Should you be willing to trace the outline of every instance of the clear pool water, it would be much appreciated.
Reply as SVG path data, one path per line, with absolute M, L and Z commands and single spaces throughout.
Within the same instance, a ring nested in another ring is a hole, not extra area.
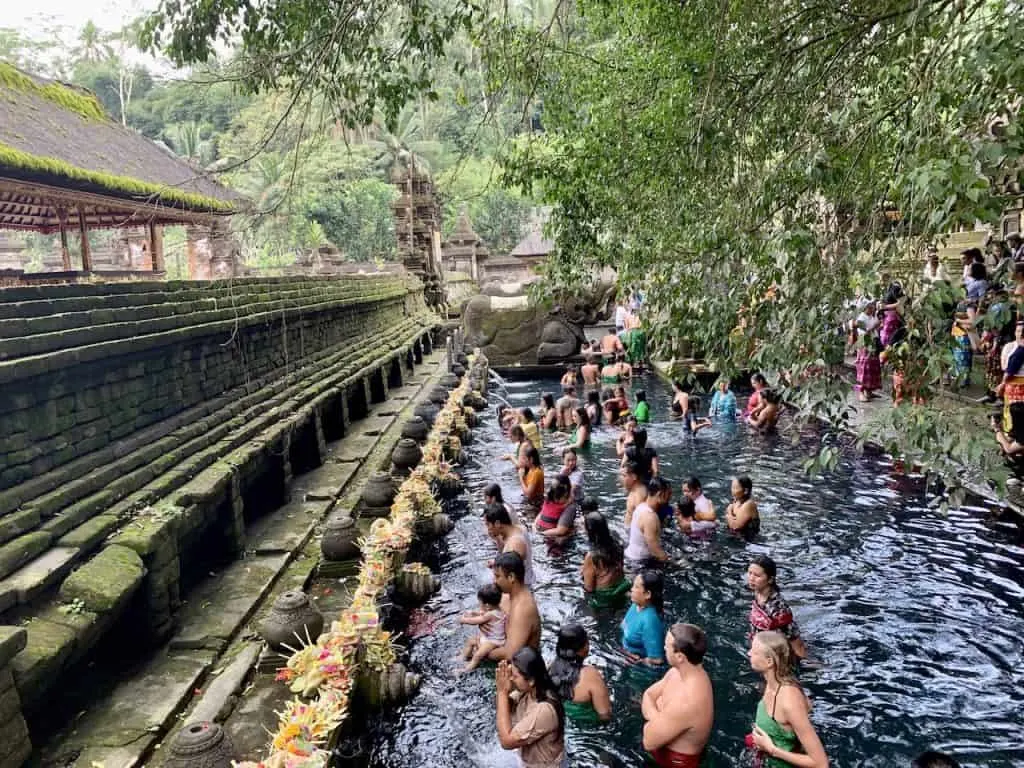
M 670 392 L 659 380 L 642 380 L 655 420 L 648 433 L 677 497 L 683 476 L 697 474 L 721 515 L 727 498 L 730 475 L 748 473 L 753 479 L 762 518 L 761 534 L 751 545 L 724 534 L 705 546 L 685 542 L 673 528 L 666 539 L 676 562 L 667 572 L 667 620 L 698 623 L 709 633 L 708 667 L 716 690 L 715 732 L 708 747 L 718 766 L 745 765 L 743 737 L 750 729 L 759 686 L 746 661 L 746 618 L 751 598 L 743 579 L 750 555 L 765 550 L 780 564 L 780 584 L 795 613 L 814 660 L 799 675 L 813 701 L 813 719 L 834 766 L 905 766 L 924 747 L 953 751 L 965 766 L 1024 766 L 1024 639 L 1024 548 L 1015 527 L 996 523 L 983 505 L 954 510 L 944 517 L 930 507 L 922 481 L 895 471 L 889 458 L 847 453 L 836 473 L 820 478 L 807 478 L 800 466 L 818 438 L 816 434 L 757 436 L 737 424 L 706 430 L 695 439 L 683 436 L 679 424 L 667 421 Z M 475 590 L 490 577 L 485 563 L 494 553 L 479 516 L 481 488 L 492 480 L 500 481 L 510 501 L 519 498 L 512 466 L 499 457 L 509 449 L 490 410 L 470 449 L 474 460 L 465 472 L 471 494 L 451 506 L 459 522 L 436 554 L 444 585 L 414 626 L 433 630 L 410 641 L 410 664 L 426 675 L 422 691 L 408 706 L 378 724 L 371 765 L 381 768 L 497 766 L 516 765 L 497 743 L 494 721 L 493 668 L 456 678 L 454 660 L 468 630 L 456 624 L 458 613 L 475 604 Z M 574 616 L 591 631 L 592 662 L 603 669 L 614 696 L 614 720 L 609 726 L 568 726 L 568 749 L 572 766 L 642 766 L 640 697 L 651 673 L 624 664 L 617 641 L 621 615 L 595 615 L 585 603 L 578 572 L 585 549 L 582 532 L 573 545 L 557 553 L 535 544 L 536 595 L 543 619 L 545 656 L 551 658 L 558 624 Z M 588 495 L 596 496 L 621 537 L 625 495 L 618 486 L 613 429 L 602 428 L 582 461 Z M 554 391 L 557 381 L 519 381 L 499 393 L 514 405 L 536 405 L 541 391 Z M 542 453 L 549 473 L 560 465 L 553 438 Z

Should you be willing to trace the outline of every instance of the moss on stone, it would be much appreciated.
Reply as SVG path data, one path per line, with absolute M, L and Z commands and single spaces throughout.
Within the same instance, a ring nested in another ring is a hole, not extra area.
M 0 577 L 6 576 L 19 568 L 46 550 L 50 544 L 51 538 L 49 533 L 38 531 L 15 538 L 0 548 Z
M 107 547 L 94 558 L 66 579 L 60 590 L 61 599 L 69 603 L 80 600 L 87 610 L 101 614 L 109 613 L 122 606 L 127 599 L 137 589 L 146 572 L 141 559 L 137 553 L 125 546 L 112 545 Z

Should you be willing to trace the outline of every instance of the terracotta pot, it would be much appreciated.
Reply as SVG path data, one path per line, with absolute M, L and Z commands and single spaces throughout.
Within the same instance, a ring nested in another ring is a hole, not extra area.
M 401 433 L 401 437 L 415 440 L 420 443 L 424 443 L 429 435 L 430 427 L 422 417 L 414 416 L 404 424 Z
M 398 443 L 392 453 L 391 459 L 397 473 L 403 476 L 407 476 L 414 467 L 417 466 L 422 459 L 422 451 L 419 445 L 414 439 L 402 438 Z
M 388 472 L 378 471 L 372 474 L 363 489 L 360 500 L 368 507 L 381 507 L 390 508 L 397 494 L 397 484 Z
M 315 641 L 319 636 L 324 626 L 324 618 L 312 604 L 304 591 L 290 590 L 281 594 L 274 603 L 270 612 L 259 627 L 259 633 L 274 650 L 283 650 L 286 645 L 294 649 L 309 641 Z
M 338 561 L 351 559 L 359 556 L 359 548 L 357 542 L 359 536 L 357 527 L 354 519 L 347 515 L 333 515 L 326 521 L 321 543 L 321 551 L 324 559 L 331 561 Z
M 428 425 L 432 426 L 434 423 L 439 412 L 439 408 L 432 403 L 426 402 L 418 404 L 414 409 L 414 415 L 423 419 Z
M 235 755 L 230 739 L 219 724 L 204 721 L 189 724 L 181 729 L 168 749 L 168 756 L 162 764 L 167 768 L 231 768 Z

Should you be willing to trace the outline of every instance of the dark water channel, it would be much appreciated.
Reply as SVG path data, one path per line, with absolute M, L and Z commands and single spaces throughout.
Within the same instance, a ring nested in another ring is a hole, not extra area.
M 667 548 L 678 562 L 667 573 L 666 619 L 701 624 L 710 635 L 708 666 L 717 695 L 715 729 L 709 748 L 718 766 L 744 765 L 743 737 L 750 729 L 759 685 L 746 660 L 746 619 L 751 599 L 743 578 L 750 555 L 766 551 L 780 563 L 780 581 L 816 662 L 799 674 L 813 701 L 813 719 L 834 766 L 908 766 L 912 756 L 927 747 L 949 750 L 970 766 L 1024 766 L 1024 676 L 1021 671 L 1024 631 L 1024 549 L 1014 527 L 992 523 L 990 511 L 980 504 L 941 515 L 930 508 L 922 480 L 895 472 L 888 457 L 847 454 L 834 474 L 812 480 L 800 468 L 816 435 L 760 437 L 734 424 L 703 431 L 695 440 L 682 435 L 679 424 L 666 421 L 670 394 L 661 381 L 643 380 L 655 421 L 648 431 L 677 498 L 683 476 L 696 473 L 722 516 L 731 474 L 750 474 L 761 512 L 762 532 L 751 545 L 720 532 L 716 541 L 694 545 L 670 529 Z M 410 641 L 411 665 L 426 675 L 422 691 L 409 705 L 380 725 L 371 765 L 381 768 L 500 766 L 517 764 L 498 744 L 494 724 L 493 667 L 457 679 L 453 660 L 468 631 L 457 624 L 458 613 L 475 605 L 475 590 L 490 577 L 485 563 L 494 553 L 479 516 L 481 488 L 492 479 L 501 482 L 510 501 L 519 497 L 511 464 L 498 458 L 508 450 L 491 410 L 477 433 L 466 475 L 472 500 L 457 503 L 450 513 L 462 516 L 437 555 L 444 588 L 424 609 L 436 629 Z M 642 766 L 640 696 L 651 674 L 626 665 L 619 650 L 618 625 L 623 613 L 596 616 L 584 602 L 579 569 L 585 551 L 582 531 L 567 551 L 551 554 L 541 542 L 534 547 L 545 656 L 551 659 L 557 626 L 575 616 L 591 631 L 592 662 L 602 668 L 614 695 L 614 720 L 610 726 L 568 726 L 568 752 L 573 766 Z M 624 494 L 617 485 L 616 430 L 602 427 L 582 460 L 587 496 L 595 496 L 623 538 Z M 536 405 L 541 390 L 554 391 L 558 382 L 511 381 L 504 395 L 513 405 Z M 545 439 L 544 462 L 550 477 L 560 464 L 553 439 Z

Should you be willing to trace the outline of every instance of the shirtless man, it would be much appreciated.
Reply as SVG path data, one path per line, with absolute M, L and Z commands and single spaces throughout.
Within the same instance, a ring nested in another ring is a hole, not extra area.
M 601 370 L 596 357 L 592 355 L 587 357 L 586 363 L 581 368 L 582 379 L 585 385 L 597 385 L 599 382 Z
M 600 349 L 603 356 L 613 358 L 620 353 L 624 354 L 625 350 L 620 338 L 613 332 L 609 332 L 600 340 Z
M 650 753 L 656 765 L 666 768 L 698 768 L 703 752 L 711 734 L 714 716 L 713 692 L 711 682 L 701 663 L 707 647 L 706 634 L 696 625 L 677 623 L 670 628 L 665 637 L 666 662 L 672 667 L 660 681 L 647 689 L 642 698 L 642 713 L 646 723 L 643 730 L 643 748 Z
M 627 494 L 625 518 L 625 524 L 628 528 L 631 523 L 633 513 L 637 506 L 647 500 L 648 492 L 645 484 L 640 481 L 638 468 L 636 464 L 628 461 L 623 461 L 620 473 L 620 483 Z
M 540 652 L 541 622 L 536 603 L 530 591 L 524 584 L 524 566 L 522 558 L 514 552 L 504 552 L 495 559 L 494 565 L 495 583 L 503 593 L 502 608 L 507 617 L 505 645 L 492 650 L 488 657 L 494 661 L 509 660 L 522 648 L 528 646 Z
M 512 522 L 511 516 L 508 509 L 504 504 L 494 503 L 486 505 L 484 513 L 484 520 L 488 535 L 496 544 L 502 553 L 511 552 L 516 553 L 522 560 L 524 567 L 523 584 L 529 588 L 533 586 L 534 578 L 532 559 L 532 547 L 526 531 L 522 526 Z M 490 561 L 489 566 L 494 567 L 494 561 Z

